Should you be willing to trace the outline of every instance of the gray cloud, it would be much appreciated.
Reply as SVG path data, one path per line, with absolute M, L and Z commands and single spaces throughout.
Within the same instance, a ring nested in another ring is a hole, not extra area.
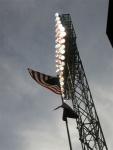
M 0 145 L 0 149 L 5 150 L 46 150 L 55 149 L 53 150 L 68 149 L 68 144 L 65 126 L 61 119 L 62 110 L 53 113 L 52 109 L 61 103 L 60 97 L 52 93 L 38 85 L 31 79 L 27 71 L 27 67 L 31 67 L 47 74 L 55 75 L 54 54 L 54 13 L 57 11 L 63 13 L 71 13 L 72 19 L 77 36 L 77 45 L 83 62 L 94 99 L 97 110 L 102 126 L 108 144 L 109 150 L 112 150 L 113 145 L 111 141 L 113 137 L 113 123 L 112 118 L 113 112 L 112 108 L 113 102 L 112 89 L 113 81 L 112 77 L 113 75 L 113 52 L 105 33 L 107 14 L 107 2 L 104 0 L 94 1 L 84 0 L 69 0 L 71 1 L 63 0 L 50 0 L 46 1 L 26 0 L 0 0 L 0 77 Z M 70 120 L 70 128 L 73 139 L 73 147 L 77 149 L 81 148 L 76 127 L 76 123 Z

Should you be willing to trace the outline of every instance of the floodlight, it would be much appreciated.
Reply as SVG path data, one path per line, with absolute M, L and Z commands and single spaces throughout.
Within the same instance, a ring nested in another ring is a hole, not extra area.
M 62 26 L 60 29 L 60 31 L 64 32 L 65 30 L 66 29 Z
M 61 60 L 65 60 L 65 56 L 63 55 L 61 55 L 60 58 Z
M 61 54 L 65 54 L 65 50 L 63 49 L 61 49 L 60 52 Z
M 60 47 L 62 45 L 60 44 L 56 44 L 55 47 L 56 49 Z
M 57 54 L 54 56 L 57 58 L 59 58 L 59 55 Z
M 65 49 L 65 45 L 63 44 L 62 43 L 59 49 L 60 50 L 64 50 Z
M 55 19 L 56 23 L 58 21 L 60 21 L 60 17 L 56 17 Z
M 56 22 L 55 27 L 56 28 L 58 28 L 59 24 L 61 24 L 61 21 L 60 20 Z
M 55 13 L 55 17 L 58 17 L 59 15 L 59 13 Z
M 62 66 L 61 65 L 59 69 L 62 71 L 64 70 L 64 67 Z
M 57 74 L 60 70 L 58 69 L 56 70 Z
M 65 62 L 62 61 L 61 65 L 64 66 L 65 66 Z
M 62 38 L 66 36 L 66 32 L 62 32 L 64 31 L 60 32 L 60 35 L 58 35 Z
M 60 82 L 61 86 L 65 85 L 64 84 L 64 82 Z
M 60 65 L 56 64 L 56 68 L 59 68 L 59 66 Z
M 64 77 L 60 77 L 60 81 L 64 81 Z
M 65 43 L 65 39 L 60 39 L 59 42 L 60 44 L 64 44 Z

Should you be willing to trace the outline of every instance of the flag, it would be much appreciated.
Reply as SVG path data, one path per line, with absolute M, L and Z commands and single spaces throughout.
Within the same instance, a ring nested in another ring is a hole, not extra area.
M 66 121 L 67 117 L 70 118 L 72 118 L 77 119 L 78 117 L 77 113 L 68 105 L 65 103 L 64 103 L 60 106 L 59 106 L 53 110 L 56 110 L 60 108 L 63 108 L 63 118 L 62 116 L 63 121 Z
M 33 79 L 39 84 L 44 87 L 52 91 L 57 94 L 61 94 L 61 91 L 58 77 L 54 77 L 41 73 L 37 71 L 31 70 L 33 69 L 28 68 L 28 71 Z

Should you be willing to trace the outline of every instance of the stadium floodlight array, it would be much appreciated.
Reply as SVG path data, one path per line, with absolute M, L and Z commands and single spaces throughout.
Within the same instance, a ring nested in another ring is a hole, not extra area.
M 59 77 L 60 84 L 62 96 L 64 97 L 64 75 L 65 59 L 65 46 L 66 48 L 65 44 L 66 40 L 65 39 L 66 35 L 66 31 L 64 26 L 62 24 L 60 16 L 57 12 L 55 15 L 55 40 L 56 46 L 55 44 L 56 54 L 56 70 L 57 74 Z

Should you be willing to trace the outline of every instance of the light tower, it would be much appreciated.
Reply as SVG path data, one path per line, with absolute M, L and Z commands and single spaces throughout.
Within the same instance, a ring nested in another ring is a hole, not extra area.
M 79 118 L 76 118 L 77 127 L 79 134 L 79 140 L 81 141 L 82 149 L 83 150 L 108 150 L 106 143 L 100 123 L 96 110 L 91 93 L 85 73 L 76 43 L 76 36 L 71 19 L 70 15 L 68 14 L 64 14 L 60 15 L 57 13 L 55 14 L 56 20 L 55 18 L 56 23 L 55 27 L 56 39 L 56 47 L 55 45 L 56 51 L 56 64 L 57 70 L 56 70 L 58 74 L 61 88 L 62 97 L 63 101 L 68 100 L 72 101 L 73 106 L 73 110 L 77 113 L 78 117 Z

